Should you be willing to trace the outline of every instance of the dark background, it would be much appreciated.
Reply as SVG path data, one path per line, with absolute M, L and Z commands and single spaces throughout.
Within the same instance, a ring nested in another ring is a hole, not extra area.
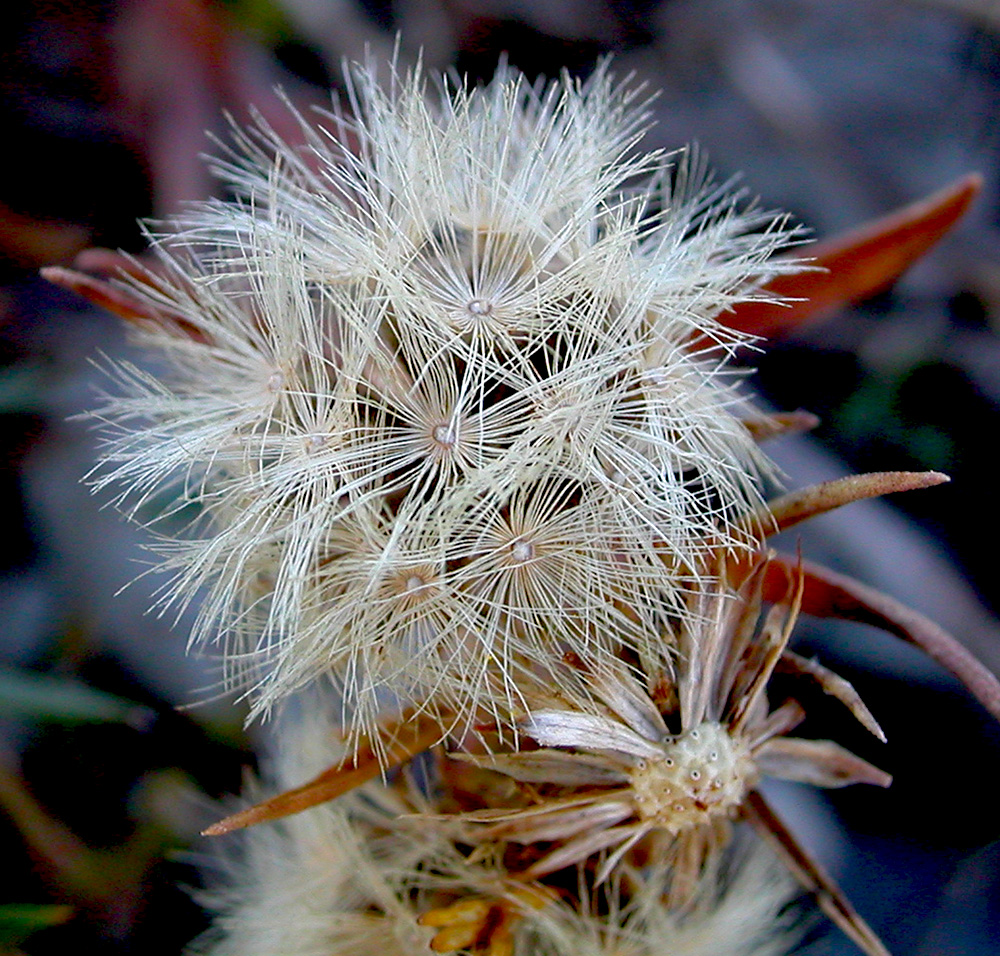
M 0 428 L 0 885 L 0 903 L 69 904 L 73 911 L 30 915 L 68 923 L 0 939 L 0 952 L 175 955 L 205 924 L 182 884 L 198 885 L 199 829 L 219 814 L 210 801 L 236 789 L 269 729 L 241 730 L 242 706 L 212 693 L 218 675 L 211 661 L 184 656 L 185 624 L 145 614 L 156 582 L 145 578 L 116 595 L 142 569 L 141 534 L 90 497 L 80 481 L 94 463 L 96 438 L 85 422 L 67 419 L 92 404 L 96 375 L 87 357 L 128 352 L 117 322 L 38 279 L 37 270 L 94 245 L 142 250 L 138 218 L 169 215 L 215 188 L 198 156 L 208 148 L 205 130 L 223 131 L 222 110 L 244 119 L 252 102 L 281 127 L 276 83 L 301 107 L 327 101 L 342 58 L 388 57 L 398 29 L 405 59 L 423 45 L 425 63 L 488 79 L 501 53 L 531 76 L 589 72 L 598 56 L 613 52 L 617 70 L 660 90 L 649 145 L 701 144 L 722 179 L 739 173 L 751 190 L 824 237 L 930 193 L 972 169 L 985 175 L 984 192 L 960 227 L 888 292 L 754 355 L 755 387 L 775 408 L 809 408 L 823 419 L 813 437 L 783 441 L 772 448 L 792 488 L 851 471 L 935 468 L 951 474 L 952 485 L 846 509 L 802 531 L 803 552 L 908 601 L 933 616 L 1000 671 L 996 446 L 1000 437 L 1000 283 L 997 156 L 1000 151 L 1000 9 L 988 0 L 662 0 L 559 0 L 403 0 L 392 2 L 153 0 L 7 3 L 0 42 Z M 802 623 L 799 645 L 854 681 L 890 737 L 885 748 L 859 736 L 843 741 L 897 777 L 887 793 L 857 787 L 828 797 L 790 786 L 773 794 L 897 956 L 987 955 L 1000 949 L 1000 822 L 992 777 L 1000 755 L 1000 734 L 957 684 L 912 650 L 864 628 Z M 817 956 L 852 952 L 844 939 L 817 931 L 807 951 Z M 830 732 L 843 739 L 841 715 L 830 705 Z

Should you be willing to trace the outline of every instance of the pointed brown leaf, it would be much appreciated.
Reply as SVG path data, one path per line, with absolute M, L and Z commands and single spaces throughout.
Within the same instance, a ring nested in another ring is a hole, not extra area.
M 813 893 L 821 910 L 868 956 L 890 956 L 889 952 L 874 932 L 852 906 L 838 886 L 788 829 L 759 792 L 754 791 L 749 794 L 742 808 L 743 814 L 775 851 L 791 872 L 805 888 Z
M 392 736 L 388 745 L 380 749 L 367 742 L 362 744 L 347 763 L 335 765 L 300 787 L 290 790 L 224 818 L 201 832 L 207 836 L 217 836 L 264 822 L 283 818 L 336 798 L 374 778 L 387 769 L 411 758 L 432 746 L 442 737 L 444 732 L 439 722 L 424 715 L 413 718 L 404 718 L 386 729 L 386 734 Z
M 42 277 L 58 286 L 81 296 L 97 306 L 104 309 L 134 325 L 145 326 L 152 324 L 172 330 L 195 341 L 206 341 L 204 333 L 178 314 L 151 305 L 126 286 L 110 280 L 114 277 L 127 277 L 140 284 L 155 287 L 158 281 L 158 272 L 122 254 L 110 250 L 96 248 L 83 251 L 77 256 L 74 269 L 58 266 L 45 267 L 40 270 Z M 90 274 L 91 272 L 104 273 L 108 278 Z
M 853 686 L 846 680 L 814 660 L 803 657 L 786 648 L 777 669 L 783 672 L 808 676 L 814 679 L 825 693 L 833 697 L 846 706 L 860 723 L 882 742 L 886 742 L 886 737 L 882 729 Z
M 892 776 L 881 770 L 832 741 L 784 737 L 775 737 L 765 743 L 754 755 L 756 765 L 763 774 L 790 781 L 826 788 L 838 788 L 858 783 L 865 783 L 882 787 L 890 787 Z
M 62 288 L 80 295 L 92 303 L 130 322 L 142 322 L 159 321 L 162 317 L 147 304 L 121 288 L 103 279 L 96 278 L 80 271 L 59 266 L 50 266 L 40 270 L 42 276 L 48 281 Z
M 1000 681 L 961 644 L 941 627 L 925 616 L 890 597 L 847 576 L 808 562 L 801 562 L 805 582 L 801 612 L 820 617 L 833 617 L 865 623 L 887 631 L 920 648 L 961 682 L 996 719 L 1000 721 Z M 768 567 L 765 582 L 765 597 L 771 600 L 780 600 L 787 586 L 787 575 L 794 572 L 799 562 L 786 556 L 777 556 Z
M 876 293 L 890 284 L 947 233 L 966 211 L 983 184 L 979 174 L 969 174 L 930 196 L 838 237 L 818 243 L 809 250 L 817 270 L 777 276 L 764 288 L 767 293 L 784 301 L 783 305 L 759 301 L 741 303 L 733 312 L 720 317 L 728 327 L 763 337 L 777 337 L 837 308 Z
M 949 477 L 936 471 L 922 472 L 879 472 L 851 476 L 826 482 L 791 492 L 771 501 L 743 522 L 747 528 L 762 527 L 769 534 L 776 534 L 808 519 L 856 501 L 898 492 L 930 487 L 950 481 Z

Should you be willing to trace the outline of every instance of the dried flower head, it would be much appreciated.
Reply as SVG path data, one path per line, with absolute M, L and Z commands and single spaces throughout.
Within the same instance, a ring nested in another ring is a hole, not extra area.
M 163 377 L 123 364 L 113 371 L 119 387 L 98 414 L 112 429 L 97 487 L 117 486 L 132 513 L 151 494 L 173 485 L 180 508 L 197 503 L 202 514 L 185 536 L 156 545 L 173 576 L 162 603 L 182 606 L 206 590 L 193 640 L 222 640 L 234 676 L 255 685 L 255 713 L 324 674 L 340 684 L 353 726 L 371 730 L 386 692 L 449 709 L 465 721 L 484 711 L 503 723 L 521 709 L 519 673 L 555 673 L 566 652 L 609 663 L 624 649 L 643 656 L 686 614 L 706 549 L 743 547 L 755 538 L 739 520 L 759 505 L 758 477 L 764 469 L 723 360 L 742 339 L 716 321 L 732 304 L 760 297 L 763 280 L 796 264 L 768 258 L 793 236 L 775 216 L 742 207 L 739 197 L 712 186 L 692 154 L 665 156 L 636 149 L 646 115 L 637 96 L 600 69 L 585 83 L 530 84 L 508 69 L 483 89 L 429 87 L 419 69 L 380 87 L 369 71 L 357 70 L 350 87 L 351 117 L 335 110 L 318 129 L 303 122 L 304 146 L 292 149 L 262 125 L 243 134 L 219 171 L 243 198 L 239 204 L 206 204 L 158 248 L 160 267 L 135 283 L 130 295 L 151 318 L 138 336 L 166 365 Z
M 471 956 L 656 956 L 666 951 L 676 956 L 779 956 L 789 951 L 798 937 L 786 910 L 796 891 L 767 851 L 733 853 L 708 875 L 684 912 L 670 911 L 661 904 L 671 871 L 661 864 L 624 868 L 618 878 L 598 888 L 584 869 L 562 885 L 546 885 L 509 871 L 500 855 L 474 857 L 426 815 L 414 820 L 413 812 L 434 810 L 433 800 L 404 775 L 387 785 L 373 783 L 341 800 L 246 832 L 240 853 L 230 844 L 225 881 L 203 897 L 218 918 L 213 928 L 194 949 L 214 956 L 406 956 L 417 953 L 462 953 Z M 281 762 L 278 784 L 286 786 L 303 775 L 304 765 L 337 759 L 334 729 L 321 711 L 285 729 L 284 739 L 297 742 Z
M 485 754 L 456 754 L 453 759 L 512 778 L 520 784 L 515 790 L 484 777 L 460 786 L 485 808 L 458 814 L 463 839 L 485 848 L 498 841 L 524 845 L 523 878 L 537 879 L 594 857 L 598 885 L 638 859 L 656 861 L 666 868 L 662 902 L 669 908 L 684 907 L 731 838 L 730 821 L 743 817 L 770 827 L 756 816 L 762 798 L 752 796 L 764 774 L 828 788 L 863 782 L 888 787 L 891 777 L 833 742 L 787 737 L 806 715 L 794 698 L 771 710 L 765 690 L 777 666 L 815 682 L 846 705 L 871 732 L 884 740 L 879 726 L 851 686 L 815 662 L 804 660 L 786 649 L 803 592 L 801 576 L 783 601 L 761 617 L 761 592 L 767 561 L 758 564 L 737 589 L 699 595 L 700 614 L 679 633 L 676 659 L 663 655 L 614 676 L 578 669 L 521 721 L 521 729 L 539 748 L 508 752 L 488 740 Z M 884 951 L 871 932 L 832 887 L 818 894 L 827 912 L 871 954 Z M 574 696 L 573 686 L 590 683 L 592 695 Z

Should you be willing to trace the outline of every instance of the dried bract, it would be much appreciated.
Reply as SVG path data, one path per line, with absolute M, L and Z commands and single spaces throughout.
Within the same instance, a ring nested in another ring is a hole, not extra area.
M 477 842 L 504 840 L 550 848 L 526 869 L 527 876 L 539 877 L 600 854 L 597 882 L 605 880 L 633 848 L 672 866 L 672 887 L 666 902 L 679 906 L 692 894 L 705 867 L 729 840 L 729 821 L 739 817 L 747 799 L 764 775 L 828 788 L 863 782 L 888 787 L 891 777 L 834 743 L 786 736 L 805 718 L 804 710 L 793 698 L 771 711 L 765 691 L 771 675 L 784 656 L 797 612 L 802 582 L 794 582 L 786 603 L 774 606 L 761 620 L 760 589 L 767 562 L 761 562 L 738 591 L 699 597 L 698 614 L 678 637 L 676 663 L 668 658 L 643 662 L 639 673 L 621 668 L 617 675 L 579 674 L 563 684 L 588 683 L 603 705 L 599 713 L 569 696 L 566 704 L 533 709 L 521 722 L 521 730 L 541 749 L 504 753 L 494 746 L 484 755 L 459 755 L 459 759 L 521 781 L 523 791 L 504 806 L 465 813 L 466 838 Z M 785 668 L 815 678 L 849 705 L 866 727 L 881 735 L 878 725 L 847 683 L 819 666 L 790 655 Z

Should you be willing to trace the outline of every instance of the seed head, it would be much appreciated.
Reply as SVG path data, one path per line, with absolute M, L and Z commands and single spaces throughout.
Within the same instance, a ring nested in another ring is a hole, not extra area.
M 600 68 L 590 80 L 531 84 L 511 69 L 477 90 L 427 83 L 419 69 L 381 86 L 361 67 L 350 79 L 351 117 L 334 110 L 315 127 L 302 120 L 304 147 L 283 144 L 262 124 L 242 134 L 217 168 L 241 201 L 203 205 L 157 247 L 160 269 L 133 290 L 162 320 L 143 329 L 138 338 L 162 359 L 163 375 L 124 365 L 112 369 L 118 387 L 98 413 L 111 429 L 98 486 L 116 485 L 132 514 L 150 495 L 172 486 L 180 508 L 197 504 L 201 514 L 186 534 L 156 545 L 172 577 L 162 603 L 183 606 L 204 590 L 194 641 L 221 641 L 234 678 L 251 684 L 257 714 L 319 676 L 335 680 L 355 728 L 371 729 L 386 693 L 448 709 L 466 721 L 482 713 L 507 724 L 520 709 L 519 674 L 553 673 L 568 652 L 599 661 L 660 646 L 703 582 L 703 551 L 749 544 L 735 522 L 760 503 L 757 481 L 765 466 L 740 418 L 741 404 L 723 360 L 741 341 L 716 321 L 734 303 L 759 296 L 760 283 L 781 269 L 767 258 L 793 236 L 774 216 L 741 207 L 740 198 L 711 185 L 694 154 L 643 153 L 637 146 L 646 115 L 637 95 Z

